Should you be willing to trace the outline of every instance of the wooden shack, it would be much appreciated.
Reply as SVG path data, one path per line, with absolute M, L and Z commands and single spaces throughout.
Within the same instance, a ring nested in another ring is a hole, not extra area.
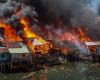
M 99 61 L 100 63 L 100 41 L 95 41 L 91 42 L 85 42 L 86 45 L 89 51 L 87 52 L 90 53 L 91 61 L 97 61 L 95 62 Z
M 10 42 L 6 43 L 6 44 L 8 48 L 9 55 L 11 56 L 10 65 L 11 65 L 11 69 L 21 67 L 25 67 L 25 68 L 32 65 L 32 53 L 31 52 L 26 45 L 21 42 Z
M 0 70 L 2 71 L 6 71 L 7 69 L 6 65 L 7 66 L 11 65 L 9 64 L 11 63 L 9 63 L 11 58 L 10 57 L 7 47 L 3 45 L 2 41 L 0 41 Z

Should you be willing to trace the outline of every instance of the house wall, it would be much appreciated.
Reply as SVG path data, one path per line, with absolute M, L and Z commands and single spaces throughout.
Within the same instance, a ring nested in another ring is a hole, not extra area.
M 29 62 L 32 61 L 32 55 L 30 53 L 26 53 L 20 54 L 22 53 L 18 54 L 17 53 L 15 54 L 11 54 L 11 61 L 14 62 L 20 62 L 25 61 Z

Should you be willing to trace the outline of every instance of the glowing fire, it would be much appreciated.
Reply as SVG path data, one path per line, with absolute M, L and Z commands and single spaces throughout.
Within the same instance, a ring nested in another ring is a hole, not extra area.
M 88 42 L 93 40 L 86 34 L 87 32 L 85 28 L 84 30 L 81 26 L 79 29 L 78 27 L 79 36 L 79 40 L 82 42 Z
M 32 40 L 29 40 L 27 41 L 27 45 L 31 48 L 34 53 L 35 51 L 35 47 L 39 45 L 40 47 L 42 43 L 43 46 L 48 44 L 47 41 L 46 41 L 41 37 L 33 32 L 31 29 L 29 20 L 27 18 L 23 18 L 23 16 L 20 20 L 20 22 L 23 26 L 22 25 L 23 29 L 23 35 L 25 38 L 32 39 L 34 39 Z M 45 47 L 41 47 L 43 48 L 39 48 L 43 50 L 44 48 L 47 49 Z M 33 40 L 36 40 L 38 41 L 34 43 L 32 42 L 35 42 Z
M 69 32 L 65 32 L 64 34 L 60 35 L 60 39 L 61 41 L 65 41 L 65 40 L 72 43 L 77 43 L 78 40 L 76 35 L 73 35 L 73 34 Z
M 67 54 L 69 53 L 71 49 L 69 48 L 61 48 L 62 53 Z
M 4 30 L 4 35 L 5 41 L 12 42 L 22 41 L 22 39 L 18 36 L 17 36 L 16 32 L 10 24 L 5 23 L 1 21 L 0 22 L 0 28 L 4 28 L 5 32 Z
M 65 32 L 65 33 L 60 35 L 60 40 L 62 41 L 67 40 L 68 42 L 75 43 L 79 42 L 84 43 L 85 42 L 92 41 L 92 40 L 87 34 L 86 35 L 87 31 L 81 27 L 80 27 L 76 29 L 72 28 L 75 29 L 73 31 L 75 32 Z
M 20 18 L 20 22 L 22 25 L 23 33 L 23 37 L 26 39 L 30 39 L 26 42 L 27 44 L 31 49 L 33 52 L 33 53 L 37 51 L 35 50 L 36 46 L 43 46 L 41 47 L 37 48 L 42 50 L 42 52 L 44 52 L 48 51 L 49 47 L 49 45 L 47 41 L 46 41 L 41 37 L 33 32 L 31 29 L 30 23 L 28 19 L 26 18 Z M 17 35 L 16 31 L 11 24 L 6 23 L 2 21 L 0 21 L 0 28 L 4 28 L 4 40 L 7 42 L 13 42 L 22 41 L 22 39 L 18 36 Z
M 24 37 L 28 38 L 32 38 L 36 37 L 36 34 L 31 31 L 28 19 L 26 18 L 21 18 L 20 22 L 23 26 L 22 25 L 24 32 Z
M 78 45 L 80 49 L 81 46 L 82 50 L 84 48 L 88 49 L 92 52 L 96 52 L 96 46 L 88 46 L 82 45 L 82 43 L 85 44 L 85 42 L 91 42 L 94 40 L 92 38 L 88 36 L 87 31 L 86 29 L 82 27 L 77 27 L 79 28 L 73 28 L 72 33 L 71 31 L 69 32 L 65 32 L 65 33 L 60 35 L 60 40 L 63 41 L 67 41 L 76 45 L 77 47 Z
M 30 25 L 30 24 L 27 18 L 21 18 L 20 22 L 21 22 L 22 25 L 23 23 L 24 36 L 24 37 L 29 38 L 35 38 L 39 40 L 41 42 L 45 44 L 47 43 L 45 40 L 38 35 L 33 32 L 32 31 Z

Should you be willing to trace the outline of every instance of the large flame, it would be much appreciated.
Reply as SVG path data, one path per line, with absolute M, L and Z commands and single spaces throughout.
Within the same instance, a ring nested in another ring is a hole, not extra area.
M 17 36 L 15 28 L 14 30 L 13 27 L 9 24 L 6 23 L 2 21 L 0 21 L 0 28 L 4 28 L 5 32 L 4 30 L 4 40 L 8 42 L 13 42 L 22 41 L 22 39 L 18 36 Z
M 78 28 L 73 28 L 72 33 L 71 31 L 69 32 L 65 32 L 65 33 L 60 35 L 60 40 L 63 41 L 67 41 L 74 44 L 78 47 L 84 50 L 84 49 L 88 49 L 92 52 L 96 52 L 96 46 L 84 46 L 82 45 L 86 43 L 84 42 L 91 42 L 94 40 L 90 37 L 89 36 L 87 33 L 88 33 L 86 28 L 80 27 L 76 27 Z
M 23 27 L 24 35 L 23 36 L 27 38 L 34 38 L 35 37 L 36 39 L 36 34 L 31 31 L 29 22 L 27 18 L 21 18 L 20 22 L 23 26 L 21 27 Z
M 47 43 L 43 38 L 33 32 L 31 29 L 29 21 L 27 18 L 23 18 L 23 16 L 20 21 L 23 26 L 24 33 L 24 37 L 29 38 L 35 38 L 39 40 L 41 40 L 39 41 L 45 44 Z
M 49 43 L 48 42 L 38 35 L 31 30 L 31 28 L 29 20 L 27 18 L 23 18 L 23 16 L 20 20 L 20 22 L 23 26 L 22 25 L 23 29 L 23 36 L 28 39 L 32 39 L 37 40 L 37 42 L 32 40 L 28 40 L 27 43 L 27 44 L 32 50 L 33 52 L 37 51 L 35 49 L 36 45 L 40 45 L 38 46 L 44 45 L 42 46 L 46 45 L 45 46 Z M 45 47 L 40 48 L 39 46 L 39 48 L 43 50 L 45 48 L 46 49 Z M 34 42 L 36 43 L 33 43 Z M 48 50 L 48 47 L 47 49 Z M 45 51 L 46 51 L 46 50 L 45 49 Z
M 86 42 L 93 41 L 91 37 L 88 36 L 87 31 L 87 30 L 82 27 L 77 27 L 79 28 L 73 28 L 73 30 L 69 32 L 65 32 L 65 33 L 60 35 L 60 37 L 59 37 L 61 41 L 67 40 L 68 42 L 75 43 L 79 42 L 83 43 Z
M 26 18 L 21 17 L 20 19 L 20 23 L 22 24 L 23 33 L 23 37 L 26 39 L 30 39 L 26 42 L 27 44 L 31 49 L 33 52 L 34 54 L 36 52 L 35 48 L 38 44 L 38 46 L 42 46 L 43 47 L 39 47 L 42 51 L 43 52 L 47 52 L 49 48 L 48 44 L 49 46 L 48 42 L 38 35 L 31 30 L 31 28 L 29 20 Z M 0 28 L 4 28 L 4 40 L 7 42 L 14 42 L 25 41 L 23 40 L 17 35 L 16 31 L 11 24 L 6 23 L 1 20 L 0 21 Z
M 26 46 L 29 46 L 33 52 L 33 53 L 38 50 L 34 49 L 38 46 L 42 46 L 37 49 L 39 49 L 43 50 L 43 52 L 48 50 L 49 46 L 49 43 L 40 36 L 35 33 L 31 30 L 32 26 L 30 25 L 32 21 L 30 22 L 29 18 L 26 16 L 30 16 L 32 18 L 30 18 L 31 20 L 35 19 L 34 17 L 38 14 L 34 11 L 33 7 L 29 6 L 24 3 L 22 2 L 24 1 L 18 1 L 18 4 L 15 0 L 14 2 L 12 1 L 6 1 L 8 2 L 3 4 L 6 4 L 4 9 L 6 9 L 8 11 L 8 15 L 4 14 L 5 11 L 3 10 L 1 11 L 2 13 L 0 14 L 6 15 L 1 17 L 0 18 L 0 28 L 3 28 L 4 30 L 4 34 L 2 33 L 0 33 L 4 35 L 3 37 L 6 43 L 7 42 L 15 42 L 19 41 L 17 42 L 21 41 L 26 42 L 24 43 L 28 45 Z M 19 27 L 15 27 L 13 23 L 20 23 L 20 24 Z M 20 32 L 22 32 L 21 35 L 18 35 L 16 34 L 18 33 L 19 34 L 20 34 Z M 20 30 L 19 29 L 20 26 L 21 27 Z M 16 33 L 16 31 L 19 31 L 18 32 Z M 12 23 L 9 23 L 10 21 Z M 8 23 L 6 23 L 7 21 Z M 8 7 L 10 8 L 7 8 Z M 17 30 L 16 29 L 17 28 Z
M 87 42 L 92 41 L 92 38 L 87 35 L 87 30 L 81 27 L 80 27 L 77 29 L 79 33 L 78 37 L 79 35 L 79 40 L 82 42 Z

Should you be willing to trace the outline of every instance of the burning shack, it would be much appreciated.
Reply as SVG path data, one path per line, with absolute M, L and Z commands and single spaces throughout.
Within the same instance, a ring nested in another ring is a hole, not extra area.
M 4 45 L 0 46 L 0 64 L 1 62 L 0 66 L 2 71 L 4 71 L 8 72 L 8 70 L 16 69 L 19 68 L 19 67 L 25 69 L 23 68 L 31 67 L 32 63 L 32 55 L 31 51 L 26 45 L 21 42 L 6 42 L 6 46 L 2 46 Z
M 23 29 L 23 38 L 25 39 L 24 42 L 28 45 L 31 50 L 32 50 L 33 54 L 38 53 L 42 53 L 43 54 L 48 53 L 48 52 L 50 45 L 48 42 L 49 41 L 47 41 L 39 35 L 32 31 L 30 24 L 30 22 L 27 18 L 23 17 L 22 17 L 20 21 L 20 23 L 24 26 L 22 27 Z
M 88 49 L 91 56 L 91 60 L 94 61 L 100 61 L 100 41 L 95 41 L 93 42 L 85 42 L 86 45 Z
M 48 53 L 48 51 L 50 48 L 50 44 L 47 42 L 42 42 L 41 40 L 35 39 L 33 40 L 33 44 L 35 47 L 35 53 L 36 53 L 40 52 L 44 54 L 47 53 Z

